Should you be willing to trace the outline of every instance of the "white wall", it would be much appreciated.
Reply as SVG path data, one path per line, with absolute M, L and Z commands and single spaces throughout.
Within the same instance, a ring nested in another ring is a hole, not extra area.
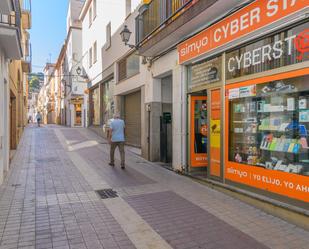
M 102 59 L 101 50 L 104 45 L 106 41 L 106 30 L 105 28 L 108 23 L 111 22 L 111 30 L 113 34 L 125 19 L 125 1 L 103 1 L 97 0 L 97 15 L 89 27 L 89 10 L 88 8 L 87 13 L 82 21 L 82 39 L 83 43 L 82 47 L 83 55 L 83 65 L 93 85 L 94 85 L 102 80 L 101 74 L 102 70 Z M 97 62 L 89 68 L 89 50 L 93 45 L 96 40 L 97 42 Z M 117 11 L 114 10 L 117 9 Z
M 78 67 L 82 68 L 82 30 L 81 30 L 77 28 L 72 28 L 69 36 L 68 39 L 67 60 L 68 58 L 69 73 L 67 74 L 73 75 L 75 76 L 71 78 L 72 88 L 72 93 L 74 94 L 83 95 L 87 87 L 87 83 L 86 82 L 82 77 L 78 76 L 76 70 Z

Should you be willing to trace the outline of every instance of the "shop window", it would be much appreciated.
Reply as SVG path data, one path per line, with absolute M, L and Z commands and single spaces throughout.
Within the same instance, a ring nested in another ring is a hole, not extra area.
M 100 125 L 100 88 L 98 87 L 92 91 L 92 124 L 95 125 Z
M 261 84 L 231 89 L 229 91 L 229 149 L 228 153 L 229 161 L 252 166 L 264 168 L 270 170 L 309 176 L 309 102 L 309 76 L 274 81 Z
M 104 83 L 103 84 L 103 122 L 104 124 L 108 124 L 108 121 L 112 118 L 114 113 L 114 109 L 113 90 L 114 79 L 112 79 Z
M 137 54 L 133 53 L 132 54 L 125 58 L 121 60 L 118 64 L 118 77 L 119 81 L 129 78 L 138 73 L 139 73 L 139 57 Z
M 201 85 L 213 83 L 221 81 L 222 77 L 222 58 L 221 56 L 213 59 L 208 60 L 199 62 L 192 65 L 188 66 L 188 88 L 190 91 L 196 87 L 203 86 Z
M 243 76 L 250 75 L 278 68 L 303 62 L 309 60 L 308 51 L 306 47 L 306 37 L 308 34 L 308 22 L 303 24 L 302 24 L 274 35 L 270 36 L 258 41 L 226 54 L 226 79 L 228 80 Z

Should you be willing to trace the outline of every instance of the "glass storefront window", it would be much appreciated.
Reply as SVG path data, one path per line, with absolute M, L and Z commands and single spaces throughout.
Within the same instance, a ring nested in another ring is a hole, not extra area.
M 101 88 L 97 87 L 92 92 L 93 111 L 92 120 L 92 124 L 95 125 L 100 125 L 100 89 Z
M 195 63 L 195 64 L 188 66 L 188 87 L 189 91 L 196 87 L 203 86 L 201 85 L 213 83 L 220 81 L 222 78 L 222 58 L 221 56 L 213 59 L 208 60 Z
M 295 64 L 309 60 L 307 44 L 308 29 L 309 23 L 307 22 L 274 35 L 268 37 L 233 51 L 226 54 L 226 78 L 227 80 L 270 70 L 281 67 Z
M 103 98 L 103 108 L 104 106 L 103 115 L 103 122 L 104 124 L 108 124 L 108 120 L 111 119 L 112 119 L 114 112 L 114 102 L 112 88 L 113 90 L 114 79 L 111 79 L 103 84 L 103 93 L 104 91 Z
M 261 167 L 266 169 L 280 171 L 302 175 L 309 175 L 309 111 L 309 76 L 294 78 L 269 82 L 261 84 L 238 88 L 230 89 L 229 94 L 229 161 L 252 166 Z

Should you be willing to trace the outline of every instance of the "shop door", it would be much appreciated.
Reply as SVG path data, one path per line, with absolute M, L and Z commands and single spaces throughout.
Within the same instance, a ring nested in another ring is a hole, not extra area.
M 82 115 L 81 104 L 75 104 L 75 126 L 81 126 L 82 122 Z
M 210 152 L 209 161 L 209 175 L 212 177 L 221 177 L 221 90 L 222 89 L 219 88 L 215 89 L 211 89 L 210 92 L 209 96 L 210 96 L 209 102 L 210 110 L 210 114 L 209 141 Z
M 207 123 L 207 96 L 191 96 L 191 105 L 190 132 L 190 155 L 191 167 L 207 167 L 208 162 L 207 157 L 208 130 Z
M 172 163 L 172 113 L 170 112 L 163 112 L 163 114 L 160 118 L 160 161 L 166 163 Z
M 125 103 L 124 107 L 125 111 L 126 138 L 126 143 L 134 146 L 141 147 L 141 92 L 139 91 L 125 96 Z

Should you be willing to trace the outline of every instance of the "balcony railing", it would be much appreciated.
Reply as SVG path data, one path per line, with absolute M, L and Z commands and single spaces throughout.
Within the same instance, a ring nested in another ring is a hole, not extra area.
M 0 14 L 0 24 L 9 25 L 9 26 L 16 27 L 17 26 L 16 21 L 16 16 L 14 15 L 10 15 Z
M 162 28 L 171 21 L 179 15 L 180 15 L 183 10 L 191 5 L 194 0 L 152 0 L 148 5 L 142 6 L 144 7 L 142 11 L 136 19 L 136 43 L 139 44 L 151 35 Z
M 31 11 L 31 0 L 23 0 L 22 7 L 22 11 L 32 12 Z

